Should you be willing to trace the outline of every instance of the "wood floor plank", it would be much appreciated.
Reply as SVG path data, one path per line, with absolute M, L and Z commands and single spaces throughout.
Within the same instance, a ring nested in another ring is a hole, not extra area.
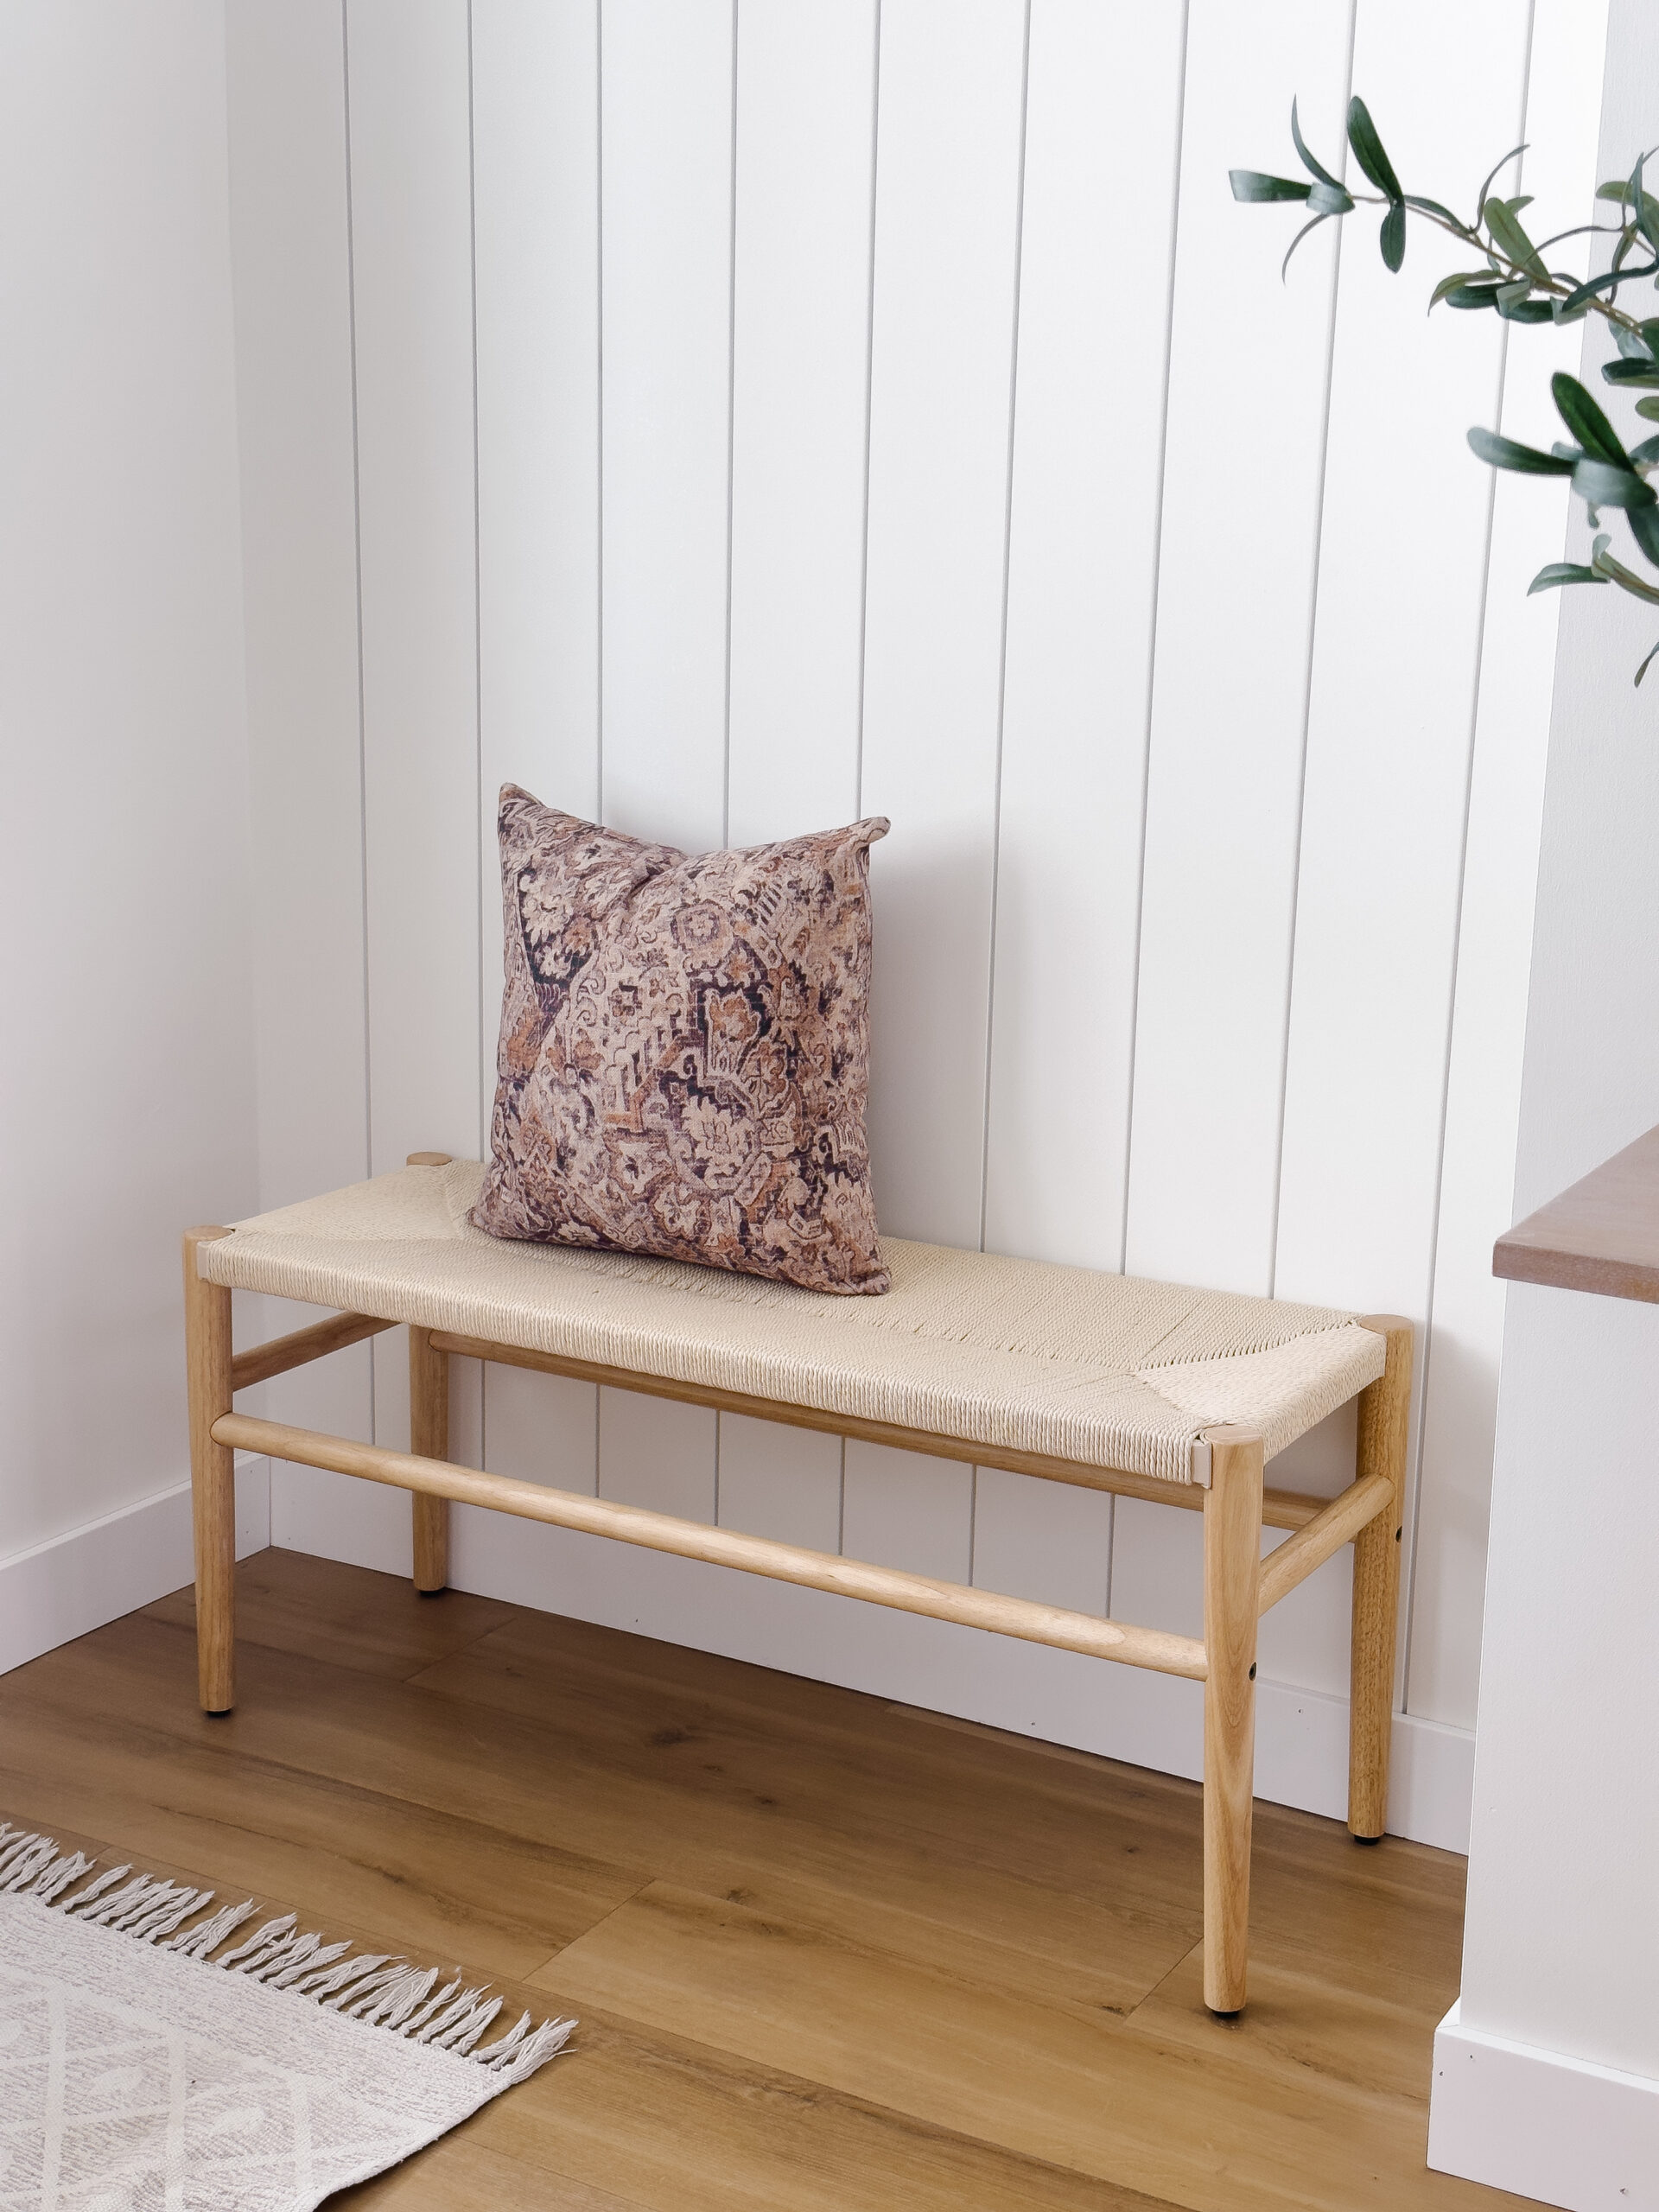
M 1194 2099 L 1195 2065 L 1187 2049 L 1103 2016 L 1092 2023 L 1057 2009 L 998 1999 L 878 1954 L 664 1884 L 652 1885 L 531 1980 L 563 2006 L 597 2007 L 791 2071 L 1044 2163 L 1114 2181 L 1198 2212 L 1275 2212 L 1287 2206 L 1351 2212 L 1362 2175 L 1369 2204 L 1433 2208 L 1433 2212 L 1503 2203 L 1503 2197 L 1425 2171 L 1421 2103 L 1324 2078 L 1314 2098 L 1304 2069 L 1243 2062 L 1229 2049 L 1206 2055 L 1202 2101 Z M 1249 2047 L 1248 2013 L 1237 2040 Z
M 819 2082 L 601 2012 L 584 2012 L 571 2057 L 478 2116 L 473 2136 L 532 2165 L 616 2190 L 653 2212 L 1166 2212 L 1156 2199 L 926 2123 L 875 2101 L 847 2096 Z
M 638 2199 L 626 2199 L 485 2148 L 463 2129 L 379 2177 L 329 2197 L 329 2212 L 499 2212 L 508 2205 L 516 2212 L 645 2212 Z
M 256 1893 L 306 1898 L 327 1918 L 351 1925 L 396 1920 L 405 1942 L 435 1959 L 464 1955 L 495 1975 L 524 1976 L 578 1933 L 594 1924 L 649 1878 L 646 1867 L 620 1868 L 463 1817 L 235 1752 L 182 1745 L 134 1716 L 99 1710 L 42 1712 L 4 1697 L 0 1681 L 0 1814 L 58 1834 L 67 1829 L 120 1838 L 126 1851 L 213 1869 L 217 1882 Z
M 404 1678 L 513 1619 L 519 1610 L 507 1604 L 453 1591 L 422 1596 L 407 1580 L 271 1548 L 239 1564 L 237 1576 L 238 1642 L 295 1651 L 357 1670 Z M 195 1631 L 194 1585 L 171 1593 L 143 1609 L 150 1617 Z
M 851 1929 L 884 1911 L 891 1942 L 951 1960 L 996 1987 L 1045 1993 L 1052 2001 L 1124 2010 L 1144 1996 L 1192 1945 L 1200 1925 L 1194 1903 L 1178 1911 L 1160 1900 L 1166 1868 L 1152 1863 L 1179 1847 L 1160 1819 L 1141 1831 L 1128 1812 L 1116 1824 L 1151 1896 L 1116 1882 L 1106 1859 L 1115 1827 L 1107 1808 L 959 1796 L 918 1827 L 870 1779 L 853 1772 L 830 1788 L 814 1762 L 773 1742 L 746 1750 L 651 1726 L 595 1729 L 568 1684 L 532 1681 L 529 1712 L 345 1673 L 270 1649 L 242 1653 L 243 1701 L 227 1719 L 204 1721 L 189 1703 L 190 1647 L 175 1629 L 136 1617 L 20 1671 L 10 1695 L 71 1716 L 100 1709 L 217 1751 L 234 1747 L 276 1766 L 310 1770 L 613 1865 L 636 1865 L 648 1851 L 654 1872 L 715 1895 L 739 1895 Z M 656 1712 L 682 1709 L 665 1684 Z M 1196 1870 L 1191 1833 L 1178 1841 Z

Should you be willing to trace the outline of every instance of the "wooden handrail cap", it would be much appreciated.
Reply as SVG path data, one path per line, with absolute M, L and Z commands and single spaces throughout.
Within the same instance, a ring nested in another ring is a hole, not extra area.
M 439 1167 L 452 1163 L 453 1156 L 446 1153 L 432 1151 L 415 1152 L 407 1156 L 406 1166 L 412 1166 Z

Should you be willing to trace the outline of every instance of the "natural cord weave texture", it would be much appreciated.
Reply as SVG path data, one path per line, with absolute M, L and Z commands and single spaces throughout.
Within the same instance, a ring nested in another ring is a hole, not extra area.
M 1232 1423 L 1260 1430 L 1269 1458 L 1382 1374 L 1386 1340 L 1340 1310 L 1181 1287 L 1084 1269 L 883 1238 L 893 1287 L 884 1297 L 847 1299 L 673 1262 L 493 1238 L 467 1219 L 484 1171 L 477 1162 L 406 1169 L 255 1217 L 196 1249 L 200 1275 L 213 1282 L 689 1383 L 957 1439 L 986 1449 L 1034 1453 L 1179 1483 L 1192 1480 L 1192 1446 L 1208 1427 Z
M 86 1880 L 95 1863 L 41 1835 L 0 1825 L 0 2205 L 106 2212 L 308 2212 L 336 2191 L 398 2163 L 537 2070 L 564 2045 L 575 2022 L 522 2018 L 493 2045 L 480 2046 L 503 2004 L 464 1978 L 298 1932 L 291 1913 L 239 1934 L 256 1911 L 251 1901 L 209 1913 L 214 1893 L 114 1866 Z

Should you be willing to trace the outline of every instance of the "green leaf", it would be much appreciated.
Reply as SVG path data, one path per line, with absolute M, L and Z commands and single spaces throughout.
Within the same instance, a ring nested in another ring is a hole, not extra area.
M 1573 471 L 1574 490 L 1591 507 L 1611 506 L 1630 511 L 1659 505 L 1659 493 L 1632 469 L 1614 465 L 1587 454 L 1577 463 Z
M 1659 359 L 1659 319 L 1652 319 L 1640 322 L 1637 327 L 1642 341 L 1655 358 Z M 1622 340 L 1630 334 L 1624 332 L 1621 326 L 1614 326 Z
M 1659 565 L 1659 506 L 1644 506 L 1628 512 L 1627 518 L 1637 543 L 1650 563 Z
M 1497 284 L 1489 283 L 1478 284 L 1459 284 L 1446 294 L 1448 302 L 1454 309 L 1474 310 L 1497 306 L 1498 288 Z
M 1548 302 L 1541 300 L 1520 300 L 1509 304 L 1500 298 L 1497 302 L 1497 312 L 1503 319 L 1529 324 L 1545 323 L 1553 321 L 1552 307 Z
M 1301 242 L 1324 222 L 1331 219 L 1325 215 L 1316 215 L 1310 222 L 1304 226 L 1293 239 L 1281 264 L 1281 282 L 1285 281 L 1290 259 Z
M 1596 189 L 1595 196 L 1599 199 L 1622 204 L 1629 198 L 1630 189 L 1628 180 L 1611 180 L 1599 184 Z
M 1490 465 L 1515 472 L 1551 475 L 1572 475 L 1578 465 L 1577 460 L 1546 454 L 1480 427 L 1472 427 L 1467 433 L 1467 441 L 1475 455 Z
M 1551 390 L 1557 409 L 1567 427 L 1586 454 L 1618 468 L 1629 469 L 1629 458 L 1603 411 L 1582 385 L 1567 373 L 1559 371 L 1552 377 Z
M 1507 203 L 1496 198 L 1487 199 L 1483 212 L 1489 232 L 1503 254 L 1516 266 L 1525 269 L 1537 282 L 1548 282 L 1548 270 L 1528 234 Z
M 1605 584 L 1608 580 L 1588 566 L 1567 563 L 1550 563 L 1539 571 L 1529 587 L 1528 596 L 1545 589 L 1573 583 Z
M 1356 204 L 1351 194 L 1340 185 L 1316 183 L 1309 190 L 1307 200 L 1310 208 L 1322 213 L 1342 215 L 1352 211 Z
M 1637 669 L 1633 682 L 1636 686 L 1639 686 L 1648 669 L 1655 657 L 1659 654 L 1659 642 L 1655 646 Z
M 1379 241 L 1382 259 L 1389 270 L 1397 274 L 1402 264 L 1406 243 L 1407 211 L 1402 200 L 1395 200 L 1389 208 L 1381 224 Z
M 1404 200 L 1402 190 L 1364 102 L 1357 96 L 1351 99 L 1348 112 L 1348 139 L 1361 168 L 1369 181 L 1394 204 Z M 1399 267 L 1397 261 L 1389 265 Z
M 1592 565 L 1627 593 L 1651 604 L 1659 605 L 1659 591 L 1624 567 L 1605 550 L 1609 541 L 1605 536 L 1596 539 Z
M 1493 168 L 1483 182 L 1476 200 L 1478 209 L 1483 208 L 1497 175 L 1506 164 L 1528 149 L 1528 142 L 1524 142 L 1506 153 Z
M 1613 326 L 1613 334 L 1619 354 L 1626 359 L 1651 361 L 1655 356 L 1652 346 L 1641 329 L 1630 330 L 1619 323 Z
M 1556 320 L 1567 320 L 1571 314 L 1605 291 L 1616 292 L 1620 283 L 1659 274 L 1659 257 L 1653 263 L 1640 270 L 1623 270 L 1616 268 L 1588 280 L 1579 286 L 1556 306 Z
M 1303 201 L 1309 198 L 1313 188 L 1307 184 L 1246 169 L 1232 169 L 1229 173 L 1234 200 L 1243 202 Z
M 1644 441 L 1630 449 L 1630 460 L 1642 467 L 1659 464 L 1659 435 Z
M 1488 281 L 1489 271 L 1478 271 L 1456 273 L 1444 277 L 1435 287 L 1429 303 L 1429 310 L 1455 289 L 1484 283 Z
M 1406 206 L 1443 219 L 1462 231 L 1465 228 L 1459 218 L 1438 201 L 1421 196 L 1404 194 L 1402 197 Z
M 1639 358 L 1623 359 L 1604 364 L 1602 370 L 1603 379 L 1615 387 L 1659 390 L 1659 362 L 1649 356 L 1644 355 Z
M 1635 412 L 1645 420 L 1659 421 L 1659 397 L 1650 397 L 1637 401 Z
M 1498 286 L 1496 297 L 1500 308 L 1511 306 L 1529 297 L 1532 289 L 1532 282 L 1528 276 L 1503 283 Z
M 1643 173 L 1646 156 L 1637 158 L 1630 180 L 1630 197 L 1637 226 L 1651 247 L 1659 252 L 1659 208 L 1648 196 L 1643 188 Z
M 1321 165 L 1307 148 L 1300 130 L 1297 101 L 1293 98 L 1291 129 L 1294 143 L 1300 159 L 1316 181 L 1338 191 L 1344 190 L 1340 181 Z

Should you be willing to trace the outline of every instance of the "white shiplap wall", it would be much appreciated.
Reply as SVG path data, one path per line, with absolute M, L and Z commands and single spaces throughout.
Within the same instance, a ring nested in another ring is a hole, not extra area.
M 1290 94 L 1329 153 L 1357 80 L 1412 182 L 1467 191 L 1460 156 L 1522 137 L 1531 67 L 1570 219 L 1590 185 L 1595 110 L 1564 0 L 1419 1 L 1161 0 L 1134 11 L 1072 0 L 230 0 L 231 130 L 257 815 L 265 1203 L 442 1148 L 476 1155 L 486 1128 L 499 950 L 491 814 L 499 781 L 687 847 L 758 841 L 880 810 L 873 1138 L 881 1217 L 898 1234 L 1434 1318 L 1435 1281 L 1454 1285 L 1452 1332 L 1432 1336 L 1402 1694 L 1411 1713 L 1397 1825 L 1449 1838 L 1473 1704 L 1499 1305 L 1483 1275 L 1485 1244 L 1507 1223 L 1553 609 L 1516 585 L 1560 539 L 1559 497 L 1516 505 L 1496 592 L 1486 601 L 1491 487 L 1461 436 L 1501 405 L 1502 333 L 1488 319 L 1421 315 L 1440 257 L 1422 233 L 1392 283 L 1368 234 L 1316 238 L 1281 287 L 1286 220 L 1231 203 L 1229 164 L 1284 165 Z M 471 1370 L 459 1378 L 453 1450 L 475 1463 L 1074 1605 L 1182 1624 L 1197 1607 L 1196 1522 L 1147 1507 L 574 1385 Z M 458 1580 L 1191 1772 L 1198 1725 L 1190 1688 L 496 1520 L 461 1516 Z M 1324 1809 L 1340 1802 L 1347 1611 L 1338 1566 L 1267 1624 L 1261 1787 Z M 404 1502 L 339 1478 L 288 1471 L 273 1492 L 276 1541 L 395 1568 L 408 1560 Z M 400 1347 L 385 1339 L 272 1388 L 273 1401 L 397 1442 L 407 1418 Z M 1295 1478 L 1334 1488 L 1352 1431 L 1339 1420 L 1296 1449 Z M 1479 684 L 1504 671 L 1501 730 Z

